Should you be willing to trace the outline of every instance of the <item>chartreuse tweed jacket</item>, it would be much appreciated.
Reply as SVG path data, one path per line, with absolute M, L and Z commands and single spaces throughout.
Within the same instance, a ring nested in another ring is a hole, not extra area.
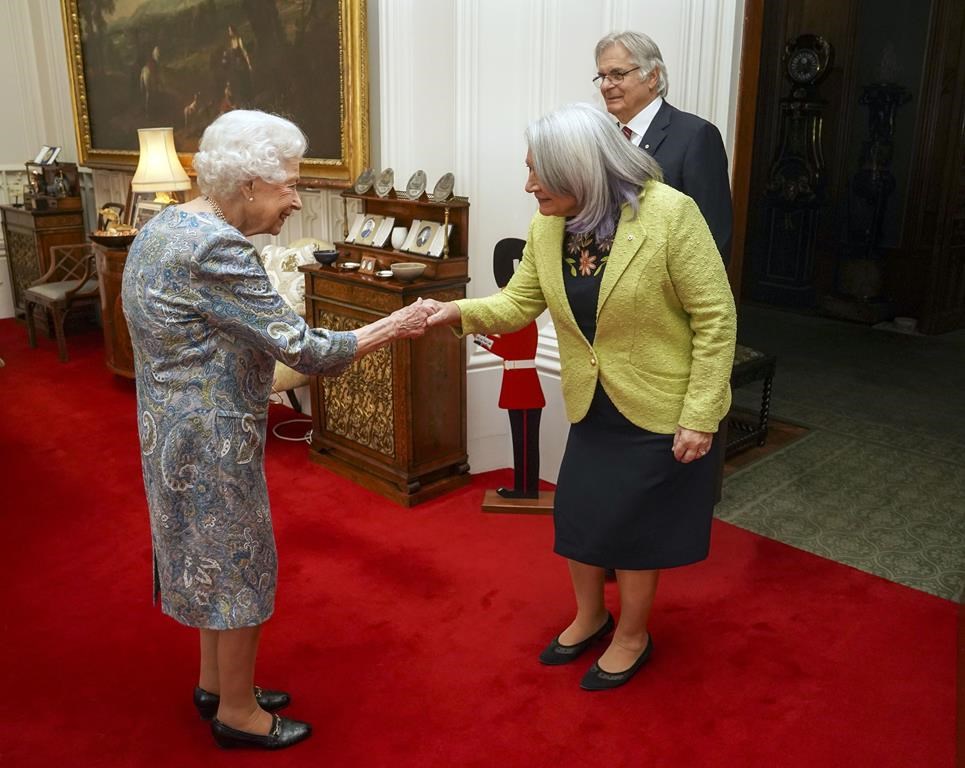
M 718 249 L 694 201 L 663 183 L 649 181 L 642 190 L 638 217 L 625 204 L 603 274 L 597 310 L 597 329 L 593 345 L 583 336 L 573 315 L 564 289 L 562 256 L 565 218 L 534 215 L 520 266 L 505 289 L 487 298 L 459 300 L 462 333 L 504 333 L 519 329 L 549 309 L 558 338 L 562 392 L 569 421 L 578 422 L 587 414 L 598 380 L 621 413 L 634 424 L 655 433 L 670 434 L 679 426 L 704 432 L 715 432 L 730 406 L 731 396 L 729 384 L 736 336 L 736 308 Z

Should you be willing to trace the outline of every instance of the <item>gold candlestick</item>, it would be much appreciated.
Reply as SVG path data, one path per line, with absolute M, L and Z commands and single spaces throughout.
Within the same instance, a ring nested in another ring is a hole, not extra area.
M 449 220 L 450 210 L 448 206 L 444 210 L 443 235 L 444 240 L 443 251 L 443 258 L 448 258 L 449 254 L 448 232 L 449 226 Z

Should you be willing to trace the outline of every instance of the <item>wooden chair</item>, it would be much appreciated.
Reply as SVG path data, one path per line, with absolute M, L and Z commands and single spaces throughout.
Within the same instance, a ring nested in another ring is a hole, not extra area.
M 94 255 L 91 244 L 78 244 L 51 247 L 51 264 L 46 273 L 31 284 L 23 293 L 23 299 L 30 347 L 36 348 L 35 307 L 43 307 L 52 316 L 60 360 L 65 363 L 68 359 L 64 330 L 64 319 L 71 310 L 81 306 L 99 304 L 99 294 Z

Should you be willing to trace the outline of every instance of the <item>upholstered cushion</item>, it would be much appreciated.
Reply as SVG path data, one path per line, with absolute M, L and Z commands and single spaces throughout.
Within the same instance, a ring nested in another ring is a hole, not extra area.
M 63 299 L 68 291 L 72 291 L 77 287 L 78 281 L 76 280 L 63 281 L 48 283 L 44 283 L 28 288 L 28 291 L 48 299 L 56 300 Z M 97 290 L 98 285 L 96 279 L 87 280 L 79 293 L 91 293 Z
M 305 279 L 303 274 L 297 270 L 299 266 L 314 263 L 313 247 L 309 244 L 296 248 L 268 245 L 262 250 L 261 259 L 272 285 L 294 310 L 304 317 L 305 309 L 305 300 L 304 293 Z
M 309 377 L 305 374 L 299 372 L 280 362 L 276 362 L 273 379 L 272 389 L 277 392 L 282 392 L 299 387 L 309 384 Z
M 313 252 L 316 248 L 316 240 L 306 239 L 285 247 L 274 245 L 266 245 L 261 252 L 261 259 L 273 287 L 295 311 L 304 317 L 305 311 L 305 277 L 297 268 L 302 265 L 315 263 Z M 272 387 L 275 392 L 283 392 L 307 385 L 310 377 L 276 361 Z

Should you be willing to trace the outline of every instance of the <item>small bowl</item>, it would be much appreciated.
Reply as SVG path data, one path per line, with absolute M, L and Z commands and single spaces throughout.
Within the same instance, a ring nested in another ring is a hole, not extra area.
M 336 265 L 339 268 L 346 271 L 351 271 L 359 269 L 361 263 L 355 262 L 343 262 Z
M 121 234 L 109 234 L 102 231 L 95 231 L 88 234 L 89 239 L 93 242 L 106 247 L 119 248 L 129 246 L 136 237 L 137 231 L 133 232 Z
M 379 270 L 374 273 L 377 278 L 384 279 L 392 278 L 394 273 L 390 270 Z
M 394 277 L 404 282 L 409 282 L 413 281 L 423 274 L 426 268 L 425 264 L 414 262 L 400 262 L 391 264 L 391 271 Z
M 330 265 L 334 263 L 338 256 L 338 252 L 335 250 L 316 250 L 312 252 L 315 259 L 318 263 L 325 265 Z

